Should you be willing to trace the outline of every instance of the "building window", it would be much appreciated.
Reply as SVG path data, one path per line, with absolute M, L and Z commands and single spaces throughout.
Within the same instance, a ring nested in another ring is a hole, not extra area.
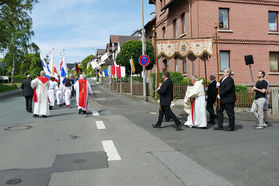
M 186 74 L 187 73 L 186 68 L 187 67 L 186 64 L 187 66 L 186 62 L 186 58 L 184 58 L 183 61 L 183 74 Z
M 270 71 L 273 72 L 279 72 L 279 60 L 278 62 L 279 56 L 279 52 L 271 52 L 270 55 L 270 61 L 269 59 L 270 63 Z
M 166 39 L 166 31 L 165 27 L 162 28 L 163 34 L 163 39 Z
M 278 30 L 278 18 L 277 20 L 278 16 L 278 13 L 276 12 L 268 12 L 269 29 L 269 31 L 277 32 Z
M 184 12 L 181 16 L 181 20 L 182 30 L 182 34 L 185 33 L 186 33 L 186 21 L 185 14 Z
M 219 10 L 219 28 L 222 29 L 229 29 L 229 9 L 221 8 Z
M 220 71 L 222 71 L 226 68 L 229 68 L 230 66 L 230 51 L 220 51 Z
M 176 18 L 173 22 L 173 28 L 174 34 L 174 38 L 177 38 L 177 21 Z

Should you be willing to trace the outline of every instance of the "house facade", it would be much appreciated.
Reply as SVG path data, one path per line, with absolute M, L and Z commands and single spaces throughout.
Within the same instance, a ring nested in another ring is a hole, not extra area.
M 266 1 L 258 0 L 150 0 L 149 3 L 156 5 L 156 30 L 158 39 L 191 38 L 213 37 L 215 33 L 214 25 L 217 24 L 218 41 L 220 70 L 220 74 L 224 68 L 229 67 L 232 69 L 235 82 L 241 84 L 251 84 L 251 78 L 249 68 L 245 63 L 244 55 L 253 55 L 254 63 L 252 67 L 255 80 L 258 69 L 266 71 L 266 79 L 273 85 L 279 85 L 279 30 L 278 23 L 279 1 L 271 0 Z M 168 60 L 161 56 L 159 59 L 159 67 L 160 71 L 166 69 L 169 71 L 177 71 L 189 75 L 193 74 L 201 77 L 205 76 L 204 62 L 198 58 L 192 61 L 176 56 L 172 59 Z M 216 44 L 214 40 L 213 47 L 213 56 L 206 62 L 207 76 L 217 73 Z

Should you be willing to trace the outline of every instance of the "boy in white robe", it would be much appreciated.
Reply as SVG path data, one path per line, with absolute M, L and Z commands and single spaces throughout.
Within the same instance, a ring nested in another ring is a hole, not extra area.
M 57 83 L 54 81 L 55 79 L 54 77 L 50 77 L 49 86 L 48 94 L 49 100 L 49 106 L 50 111 L 55 104 L 56 94 L 55 95 L 56 87 Z

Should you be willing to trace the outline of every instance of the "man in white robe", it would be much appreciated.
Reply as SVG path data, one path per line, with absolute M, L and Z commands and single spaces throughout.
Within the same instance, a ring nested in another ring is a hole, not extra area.
M 38 117 L 40 115 L 43 117 L 47 117 L 49 114 L 49 105 L 48 96 L 49 82 L 48 78 L 45 77 L 45 73 L 46 72 L 42 71 L 40 72 L 40 76 L 31 81 L 31 86 L 34 90 L 34 117 Z
M 205 93 L 204 89 L 203 80 L 198 80 L 198 78 L 192 75 L 191 79 L 193 84 L 193 86 L 188 86 L 187 89 L 184 100 L 184 109 L 187 114 L 188 114 L 187 121 L 183 124 L 189 127 L 206 128 L 207 126 L 206 104 L 205 97 Z
M 85 75 L 81 74 L 80 77 L 80 79 L 75 83 L 74 88 L 76 92 L 76 99 L 78 106 L 79 114 L 84 113 L 82 114 L 86 114 L 86 112 L 88 104 L 88 95 L 93 93 L 91 89 L 91 87 L 89 83 L 85 78 Z
M 56 90 L 56 85 L 58 84 L 54 81 L 55 79 L 54 77 L 50 77 L 49 86 L 48 94 L 49 100 L 49 105 L 50 105 L 49 107 L 50 111 L 55 104 L 56 96 L 56 92 L 55 94 Z

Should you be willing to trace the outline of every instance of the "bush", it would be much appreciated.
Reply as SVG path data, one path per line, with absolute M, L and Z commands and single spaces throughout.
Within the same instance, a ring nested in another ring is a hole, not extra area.
M 143 78 L 139 76 L 134 76 L 133 79 L 134 81 L 139 82 L 143 82 Z
M 238 92 L 244 92 L 248 91 L 247 87 L 245 85 L 235 84 L 235 91 Z
M 22 75 L 15 75 L 14 78 L 14 83 L 21 83 L 25 78 L 26 80 L 26 76 Z

